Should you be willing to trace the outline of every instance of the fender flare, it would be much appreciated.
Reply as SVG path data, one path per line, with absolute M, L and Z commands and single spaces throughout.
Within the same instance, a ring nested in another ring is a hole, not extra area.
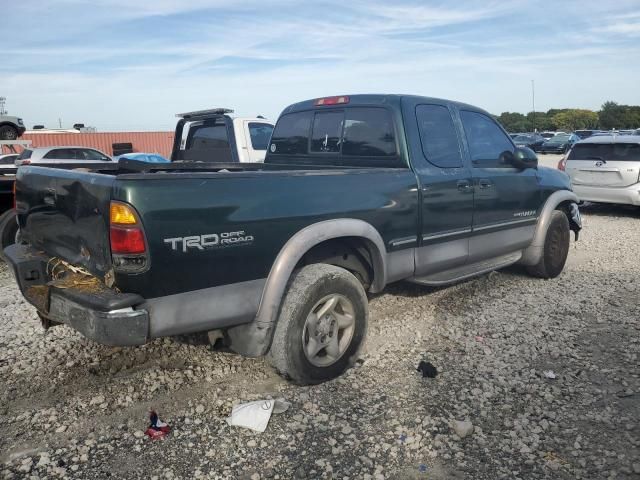
M 362 220 L 346 218 L 322 221 L 308 226 L 304 228 L 291 237 L 280 251 L 270 271 L 265 284 L 255 321 L 264 325 L 273 325 L 276 321 L 282 299 L 285 293 L 287 285 L 295 267 L 303 256 L 313 247 L 327 240 L 345 237 L 358 237 L 367 241 L 370 252 L 372 256 L 374 275 L 370 291 L 375 293 L 381 291 L 385 287 L 387 267 L 384 242 L 378 231 L 370 224 Z
M 518 263 L 526 265 L 533 265 L 537 264 L 543 254 L 545 238 L 551 219 L 553 211 L 562 203 L 566 201 L 573 202 L 577 204 L 579 200 L 576 194 L 569 190 L 561 190 L 555 192 L 549 196 L 545 203 L 539 216 L 532 242 L 523 252 L 522 258 Z

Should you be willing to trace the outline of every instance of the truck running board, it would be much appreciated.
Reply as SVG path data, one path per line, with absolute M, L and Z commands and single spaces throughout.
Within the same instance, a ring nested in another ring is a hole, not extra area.
M 414 283 L 429 286 L 441 286 L 450 284 L 505 267 L 513 264 L 519 261 L 522 256 L 522 252 L 518 251 L 509 254 L 496 257 L 471 264 L 465 265 L 441 272 L 421 277 L 414 277 L 408 280 Z

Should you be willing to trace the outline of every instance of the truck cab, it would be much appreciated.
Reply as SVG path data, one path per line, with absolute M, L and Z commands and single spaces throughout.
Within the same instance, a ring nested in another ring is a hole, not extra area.
M 240 117 L 232 116 L 233 110 L 226 108 L 215 108 L 178 114 L 179 120 L 176 128 L 171 158 L 173 162 L 240 163 L 258 163 L 263 162 L 274 125 L 272 122 L 262 117 Z

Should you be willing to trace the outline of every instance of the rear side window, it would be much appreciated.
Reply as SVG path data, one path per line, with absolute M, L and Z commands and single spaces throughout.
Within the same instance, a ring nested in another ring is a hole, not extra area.
M 58 160 L 62 159 L 67 160 L 75 160 L 76 158 L 74 150 L 68 149 L 53 149 L 43 156 L 44 159 L 54 159 Z
M 634 143 L 578 143 L 573 148 L 568 156 L 568 160 L 594 160 L 617 161 L 640 161 L 640 144 Z
M 258 123 L 250 122 L 248 125 L 252 149 L 257 150 L 266 150 L 273 131 L 273 126 L 269 124 L 262 123 Z
M 508 137 L 498 126 L 495 121 L 483 114 L 476 112 L 466 111 L 462 110 L 460 114 L 470 152 L 472 162 L 475 167 L 483 168 L 500 167 L 510 167 L 509 163 L 504 159 L 504 153 L 508 151 L 513 153 L 514 149 L 513 145 Z
M 32 150 L 28 149 L 26 149 L 22 151 L 18 157 L 18 160 L 28 159 L 31 158 L 32 152 Z
M 1 157 L 0 160 L 0 164 L 7 165 L 12 165 L 14 164 L 17 157 L 17 155 L 6 155 L 8 156 Z
M 273 132 L 270 148 L 270 152 L 276 154 L 303 155 L 308 153 L 308 142 L 313 112 L 309 111 L 293 113 L 281 116 Z
M 397 151 L 393 123 L 390 113 L 386 110 L 381 108 L 352 108 L 346 110 L 342 152 L 345 155 L 373 157 L 388 156 L 397 156 Z
M 430 163 L 441 168 L 455 168 L 463 165 L 458 138 L 450 112 L 445 106 L 439 105 L 420 105 L 416 107 L 416 117 L 418 124 L 422 146 L 423 154 Z

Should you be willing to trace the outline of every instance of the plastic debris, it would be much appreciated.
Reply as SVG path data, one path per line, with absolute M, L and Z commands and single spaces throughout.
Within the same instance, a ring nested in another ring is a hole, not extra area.
M 556 374 L 551 370 L 546 370 L 548 371 L 543 371 L 544 376 L 549 379 L 554 379 L 556 378 Z
M 470 435 L 474 432 L 474 425 L 469 421 L 459 421 L 455 420 L 451 426 L 454 431 L 461 439 L 465 438 Z
M 163 438 L 170 432 L 170 428 L 168 424 L 160 420 L 160 419 L 156 411 L 150 408 L 149 415 L 150 421 L 150 425 L 144 433 L 152 439 L 154 440 Z
M 418 470 L 420 473 L 424 473 L 427 472 L 428 468 L 429 467 L 425 464 L 420 464 L 418 468 Z
M 434 378 L 439 374 L 435 366 L 429 362 L 425 361 L 420 361 L 420 362 L 416 370 L 422 373 L 423 378 L 424 377 L 430 378 Z
M 250 429 L 261 433 L 265 431 L 272 414 L 279 414 L 285 412 L 289 408 L 291 404 L 282 398 L 272 399 L 260 400 L 234 406 L 230 415 L 227 419 L 227 423 L 231 426 L 237 426 Z

